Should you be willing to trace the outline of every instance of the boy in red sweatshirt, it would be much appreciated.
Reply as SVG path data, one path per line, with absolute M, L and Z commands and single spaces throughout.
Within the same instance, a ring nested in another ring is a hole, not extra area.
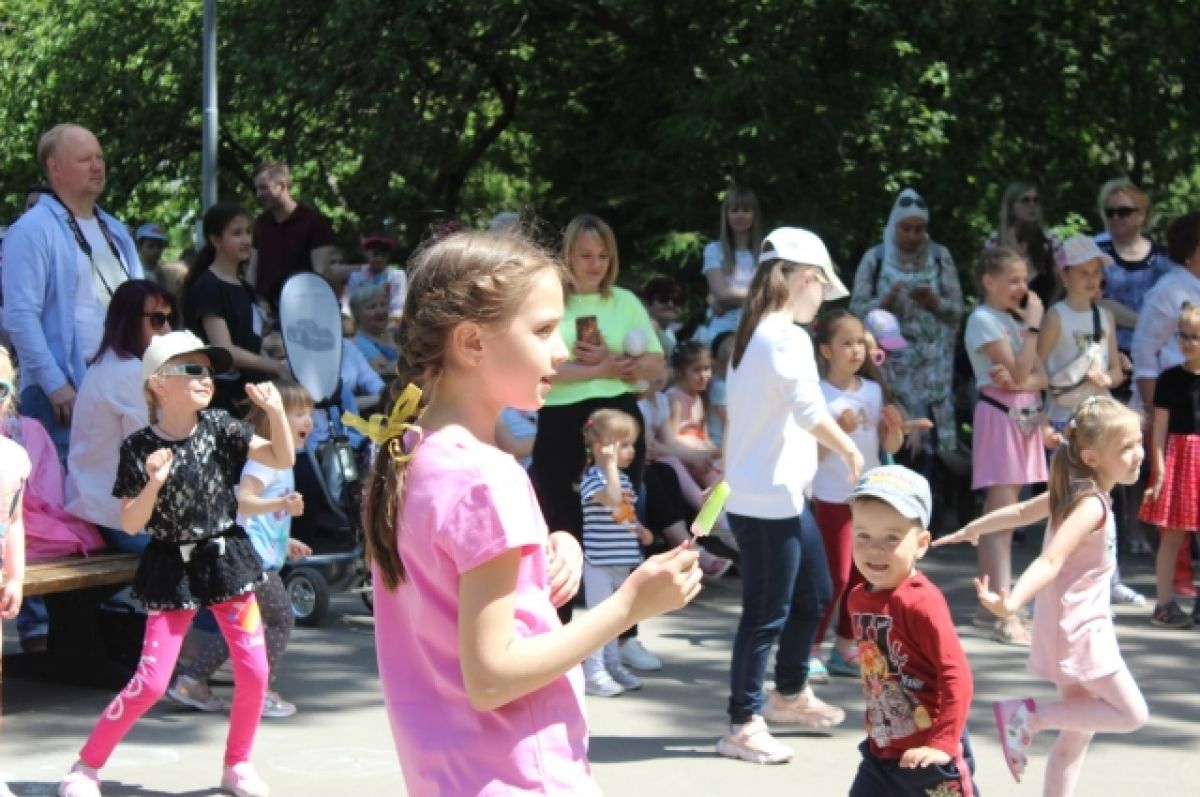
M 974 763 L 965 726 L 974 689 L 971 672 L 942 592 L 914 566 L 927 550 L 932 537 L 927 530 L 932 504 L 929 483 L 920 475 L 899 465 L 872 469 L 862 477 L 850 496 L 854 563 L 867 581 L 852 591 L 847 602 L 860 655 L 862 681 L 866 703 L 867 739 L 859 746 L 863 759 L 850 790 L 850 797 L 901 795 L 917 797 L 974 797 L 977 793 L 972 778 Z

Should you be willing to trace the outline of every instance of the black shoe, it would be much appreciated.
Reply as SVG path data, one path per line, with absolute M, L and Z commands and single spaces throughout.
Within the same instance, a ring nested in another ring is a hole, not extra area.
M 1175 629 L 1187 629 L 1193 627 L 1194 619 L 1185 614 L 1174 600 L 1167 604 L 1156 606 L 1151 621 L 1153 626 Z

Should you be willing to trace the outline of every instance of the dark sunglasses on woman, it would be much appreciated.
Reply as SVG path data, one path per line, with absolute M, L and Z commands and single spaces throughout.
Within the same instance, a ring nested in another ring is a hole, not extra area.
M 143 316 L 149 319 L 151 327 L 155 330 L 161 330 L 167 323 L 171 321 L 171 315 L 161 312 L 153 312 L 151 313 L 143 313 Z
M 1139 211 L 1136 207 L 1126 206 L 1119 206 L 1115 207 L 1105 207 L 1105 216 L 1110 219 L 1116 217 L 1124 219 L 1130 217 Z

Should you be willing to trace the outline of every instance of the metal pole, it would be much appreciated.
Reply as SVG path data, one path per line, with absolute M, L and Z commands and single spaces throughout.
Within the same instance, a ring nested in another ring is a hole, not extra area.
M 217 0 L 205 0 L 203 14 L 203 40 L 202 45 L 203 63 L 202 156 L 202 204 L 205 211 L 217 202 L 217 176 L 216 171 L 218 131 L 217 86 Z

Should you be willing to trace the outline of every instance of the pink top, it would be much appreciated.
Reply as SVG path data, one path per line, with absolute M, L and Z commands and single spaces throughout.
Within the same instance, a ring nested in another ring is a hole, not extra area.
M 1107 497 L 1096 492 L 1095 497 L 1105 504 L 1105 520 L 1099 527 L 1087 535 L 1063 565 L 1055 579 L 1038 593 L 1035 603 L 1029 669 L 1057 685 L 1076 683 L 1108 676 L 1124 668 L 1111 615 L 1110 598 L 1110 581 L 1116 565 L 1116 535 L 1114 519 Z M 1045 533 L 1043 549 L 1053 540 L 1055 531 L 1049 524 Z
M 32 467 L 22 500 L 26 538 L 26 557 L 28 561 L 37 561 L 66 555 L 82 555 L 105 547 L 105 542 L 93 525 L 70 514 L 64 508 L 64 480 L 62 467 L 54 444 L 43 426 L 35 419 L 21 416 L 18 444 L 25 449 Z M 5 435 L 11 430 L 4 428 Z
M 11 531 L 10 525 L 12 521 L 10 510 L 13 506 L 13 500 L 17 492 L 29 476 L 31 469 L 31 463 L 24 449 L 6 437 L 0 436 L 0 541 Z M 0 544 L 0 562 L 3 562 L 6 546 Z
M 703 401 L 699 395 L 693 396 L 675 386 L 666 390 L 669 398 L 679 403 L 682 408 L 682 415 L 678 426 L 675 431 L 677 435 L 702 439 L 708 439 Z
M 395 592 L 388 592 L 375 572 L 375 611 L 378 665 L 392 732 L 409 794 L 415 797 L 438 795 L 598 795 L 587 758 L 587 728 L 584 716 L 581 673 L 578 667 L 542 688 L 494 711 L 478 712 L 471 707 L 463 684 L 458 643 L 458 606 L 461 575 L 514 548 L 522 550 L 516 588 L 514 630 L 523 638 L 560 629 L 561 624 L 549 598 L 546 554 L 547 529 L 527 475 L 511 456 L 480 442 L 458 426 L 432 433 L 418 446 L 410 464 L 398 535 L 407 577 Z

